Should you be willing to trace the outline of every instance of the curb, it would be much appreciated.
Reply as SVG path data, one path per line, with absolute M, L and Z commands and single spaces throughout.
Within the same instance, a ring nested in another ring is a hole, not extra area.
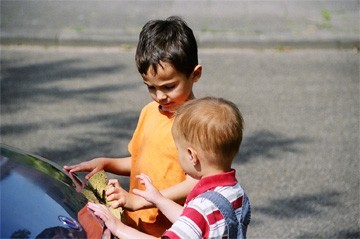
M 207 36 L 197 35 L 197 37 L 199 48 L 252 48 L 257 49 L 276 48 L 317 49 L 360 49 L 360 42 L 359 37 L 349 36 L 341 38 L 337 37 L 312 38 L 276 37 L 266 36 L 240 37 L 236 36 L 230 37 Z M 118 47 L 135 48 L 139 37 L 130 35 L 122 37 L 116 36 L 92 36 L 55 34 L 38 37 L 34 36 L 8 35 L 2 33 L 1 40 L 1 45 L 33 45 L 56 46 L 69 46 L 78 47 L 82 46 L 93 47 Z

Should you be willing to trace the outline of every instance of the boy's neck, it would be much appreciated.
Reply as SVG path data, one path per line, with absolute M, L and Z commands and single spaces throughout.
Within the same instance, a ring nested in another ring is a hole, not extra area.
M 201 179 L 206 177 L 213 176 L 218 174 L 222 174 L 228 172 L 232 170 L 231 168 L 225 169 L 221 169 L 211 168 L 207 169 L 209 170 L 204 171 L 204 172 L 201 177 Z

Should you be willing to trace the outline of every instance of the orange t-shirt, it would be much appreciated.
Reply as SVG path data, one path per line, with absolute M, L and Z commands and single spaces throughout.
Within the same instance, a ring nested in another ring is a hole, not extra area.
M 169 117 L 160 111 L 156 102 L 152 102 L 145 106 L 141 112 L 137 127 L 129 144 L 128 148 L 132 158 L 132 162 L 130 174 L 130 193 L 135 188 L 144 190 L 145 188 L 135 176 L 141 173 L 148 175 L 157 189 L 160 190 L 173 186 L 185 180 L 185 174 L 178 161 L 178 153 L 171 132 L 171 128 L 173 123 L 174 117 Z M 139 230 L 151 235 L 159 237 L 172 225 L 169 220 L 156 208 L 144 209 L 132 212 L 126 210 L 123 214 L 123 221 L 127 224 Z

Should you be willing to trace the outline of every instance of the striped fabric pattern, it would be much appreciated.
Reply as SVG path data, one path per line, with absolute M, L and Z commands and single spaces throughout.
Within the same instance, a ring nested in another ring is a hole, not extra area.
M 204 198 L 195 197 L 186 204 L 183 212 L 179 219 L 176 221 L 170 229 L 166 231 L 163 238 L 186 238 L 190 239 L 203 238 L 227 238 L 227 230 L 224 218 L 222 216 L 218 208 L 210 201 Z M 240 222 L 241 215 L 242 203 L 244 192 L 239 183 L 234 184 L 236 185 L 226 186 L 221 186 L 213 188 L 212 190 L 219 192 L 230 201 L 235 211 L 235 214 Z

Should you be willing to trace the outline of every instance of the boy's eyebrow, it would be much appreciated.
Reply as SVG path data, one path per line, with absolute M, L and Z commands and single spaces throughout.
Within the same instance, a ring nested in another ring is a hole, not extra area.
M 154 85 L 147 82 L 148 81 L 143 80 L 143 83 L 148 86 L 154 86 L 161 87 L 170 85 L 178 83 L 177 82 L 176 80 L 170 80 L 165 82 L 158 85 Z

